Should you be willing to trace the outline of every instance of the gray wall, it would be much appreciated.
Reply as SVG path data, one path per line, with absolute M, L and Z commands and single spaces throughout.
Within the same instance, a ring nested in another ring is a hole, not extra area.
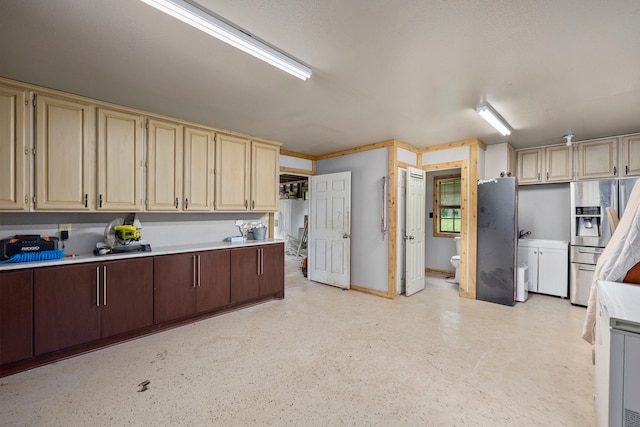
M 557 184 L 550 184 L 519 186 L 518 193 L 518 228 L 533 232 L 529 238 L 570 241 L 570 183 L 559 183 Z
M 381 232 L 381 216 L 383 203 L 382 196 L 382 178 L 387 175 L 388 161 L 388 150 L 386 147 L 317 161 L 316 166 L 317 175 L 324 174 L 351 171 L 351 180 L 352 184 L 351 195 L 351 284 L 366 288 L 384 292 L 388 292 L 388 252 L 387 233 L 383 236 Z
M 142 225 L 142 238 L 148 241 L 152 248 L 156 248 L 182 244 L 218 242 L 229 236 L 241 234 L 234 224 L 236 219 L 259 220 L 268 226 L 268 216 L 259 213 L 139 213 L 138 217 Z M 58 224 L 64 223 L 72 225 L 71 236 L 66 243 L 65 253 L 70 254 L 88 254 L 92 252 L 97 242 L 104 240 L 104 230 L 107 224 L 116 218 L 127 216 L 122 213 L 48 213 L 33 212 L 29 213 L 0 213 L 0 239 L 19 234 L 39 234 L 43 236 L 58 236 Z
M 447 170 L 440 170 L 432 172 L 427 172 L 426 193 L 426 244 L 425 267 L 431 269 L 454 272 L 455 270 L 450 261 L 451 257 L 456 254 L 454 239 L 449 237 L 435 237 L 433 234 L 433 226 L 434 220 L 429 214 L 433 212 L 434 206 L 433 200 L 434 192 L 433 185 L 435 176 L 452 175 L 460 173 L 460 168 Z

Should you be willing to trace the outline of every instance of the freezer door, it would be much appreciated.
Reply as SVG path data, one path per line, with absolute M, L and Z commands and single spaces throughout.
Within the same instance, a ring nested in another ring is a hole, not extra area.
M 595 269 L 595 265 L 572 263 L 570 265 L 570 300 L 571 304 L 587 306 L 592 282 Z
M 504 178 L 478 185 L 477 224 L 477 260 L 476 295 L 477 299 L 506 305 L 513 306 L 515 302 L 517 223 L 516 213 L 517 209 L 516 188 L 515 178 Z

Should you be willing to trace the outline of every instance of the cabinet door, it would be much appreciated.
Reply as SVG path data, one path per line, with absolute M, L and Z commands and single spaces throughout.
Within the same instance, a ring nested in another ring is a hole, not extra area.
M 97 136 L 97 188 L 98 192 L 97 203 L 97 210 L 118 211 L 141 211 L 143 207 L 143 140 L 142 117 L 138 115 L 109 109 L 99 108 L 97 113 L 98 117 Z
M 215 184 L 215 210 L 242 211 L 248 210 L 249 203 L 250 173 L 250 141 L 245 139 L 221 134 L 216 134 L 216 150 L 215 161 L 216 165 Z
M 230 250 L 213 250 L 215 251 L 198 252 L 198 280 L 196 304 L 196 312 L 202 312 L 211 310 L 229 305 L 230 301 Z
M 528 267 L 528 276 L 529 286 L 528 290 L 531 292 L 539 292 L 538 287 L 538 249 L 534 247 L 530 247 L 520 246 L 518 249 L 518 262 L 524 262 Z
M 622 138 L 621 148 L 620 175 L 625 176 L 636 176 L 640 175 L 640 135 L 635 135 Z
M 90 136 L 91 121 L 90 106 L 76 101 L 55 98 L 37 94 L 36 123 L 35 187 L 35 208 L 45 210 L 87 211 L 94 206 L 95 145 Z
M 572 147 L 562 146 L 545 147 L 546 170 L 545 177 L 545 182 L 567 182 L 573 180 L 573 151 Z
M 153 324 L 153 259 L 149 257 L 135 259 L 110 262 L 100 266 L 100 272 L 102 276 L 101 303 L 101 337 L 107 337 L 135 330 Z
M 214 133 L 209 131 L 195 128 L 185 127 L 184 133 L 184 210 L 195 211 L 208 211 L 212 209 L 213 205 L 212 199 L 213 195 L 214 145 Z
M 100 268 L 93 263 L 82 265 L 34 269 L 34 354 L 38 355 L 70 347 L 95 340 L 100 338 L 99 295 Z
M 19 270 L 21 271 L 1 272 L 0 274 L 0 365 L 28 358 L 33 356 L 33 293 L 32 270 Z
M 276 211 L 278 208 L 279 190 L 279 146 L 272 145 L 258 142 L 252 142 L 251 169 L 251 210 L 260 211 Z
M 197 264 L 196 254 L 192 253 L 158 256 L 154 257 L 154 323 L 161 323 L 185 317 L 193 314 L 195 307 L 195 293 L 197 277 Z
M 154 211 L 180 211 L 180 201 L 182 197 L 183 151 L 182 127 L 178 124 L 152 119 L 148 119 L 147 156 L 148 160 L 147 179 L 147 210 Z
M 0 86 L 0 210 L 28 210 L 29 206 L 28 200 L 29 188 L 29 166 L 26 103 L 28 99 L 26 91 L 9 87 Z
M 230 261 L 231 269 L 231 304 L 238 303 L 259 298 L 259 278 L 258 274 L 259 268 L 259 247 L 249 247 L 243 248 L 232 249 Z
M 259 283 L 259 292 L 260 296 L 275 295 L 279 297 L 284 297 L 284 244 L 272 244 L 261 247 L 261 273 Z
M 617 164 L 618 156 L 617 152 L 618 142 L 617 138 L 587 142 L 577 144 L 578 172 L 578 179 L 608 178 L 617 176 Z
M 550 295 L 560 296 L 566 298 L 568 294 L 568 251 L 560 249 L 539 248 L 539 255 L 538 259 L 539 265 L 538 292 Z
M 542 149 L 533 149 L 531 150 L 527 150 L 517 151 L 517 172 L 518 184 L 530 184 L 542 182 L 542 163 L 543 159 L 542 154 Z

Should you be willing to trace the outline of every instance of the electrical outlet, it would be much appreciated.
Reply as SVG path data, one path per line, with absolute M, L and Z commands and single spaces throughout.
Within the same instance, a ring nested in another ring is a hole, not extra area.
M 63 231 L 67 231 L 70 238 L 71 234 L 71 224 L 59 224 L 58 226 L 59 236 Z

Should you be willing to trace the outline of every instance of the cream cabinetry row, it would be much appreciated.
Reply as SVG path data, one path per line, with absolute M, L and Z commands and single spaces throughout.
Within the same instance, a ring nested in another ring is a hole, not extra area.
M 0 211 L 113 211 L 126 212 L 153 211 L 277 211 L 279 164 L 279 144 L 256 141 L 246 138 L 217 133 L 215 129 L 168 118 L 152 116 L 128 108 L 49 91 L 39 92 L 34 88 L 0 82 Z M 33 98 L 33 126 L 30 125 L 30 102 Z
M 519 185 L 528 184 L 560 182 L 564 182 L 572 180 L 573 176 L 573 153 L 570 146 L 562 145 L 555 145 L 547 147 L 523 150 L 517 151 L 517 176 Z
M 606 138 L 575 143 L 569 147 L 565 145 L 558 145 L 519 150 L 517 152 L 517 177 L 520 185 L 570 181 L 632 176 L 640 176 L 640 134 Z

